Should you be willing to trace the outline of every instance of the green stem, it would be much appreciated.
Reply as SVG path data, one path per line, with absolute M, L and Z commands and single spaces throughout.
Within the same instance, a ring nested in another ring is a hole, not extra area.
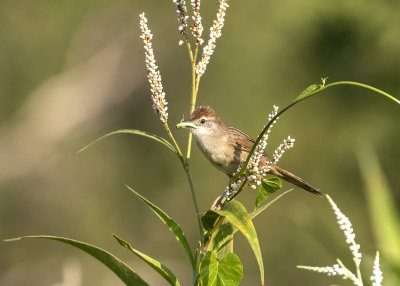
M 192 137 L 192 133 L 189 133 L 188 140 L 188 144 L 187 151 L 186 160 L 188 161 L 190 159 L 191 149 Z
M 201 215 L 199 210 L 198 203 L 195 191 L 192 180 L 190 171 L 189 166 L 185 166 L 185 170 L 189 183 L 192 196 L 192 197 L 194 204 L 196 215 L 198 222 L 199 229 L 201 242 L 203 246 L 204 240 L 204 228 L 201 219 Z
M 166 123 L 165 122 L 164 126 L 169 136 L 173 142 L 176 149 L 183 164 L 184 164 L 182 153 L 172 133 L 169 128 L 168 124 Z
M 173 142 L 178 153 L 178 156 L 186 173 L 188 180 L 194 204 L 196 216 L 198 221 L 200 236 L 202 244 L 204 241 L 204 228 L 201 219 L 201 215 L 200 213 L 197 199 L 191 176 L 190 169 L 188 164 L 185 164 L 185 160 L 184 160 L 180 149 L 172 133 L 169 128 L 168 124 L 165 124 L 165 127 L 170 137 Z
M 204 228 L 201 219 L 201 215 L 199 210 L 198 203 L 191 176 L 189 165 L 187 164 L 183 158 L 181 151 L 172 133 L 169 128 L 168 124 L 164 125 L 170 137 L 173 142 L 178 153 L 178 156 L 186 173 L 188 180 L 194 204 L 196 215 L 198 222 L 201 241 L 203 244 L 204 240 Z
M 231 200 L 233 199 L 242 191 L 244 186 L 245 186 L 248 181 L 247 178 L 241 185 L 237 192 L 234 193 L 236 194 L 231 195 L 233 196 L 228 199 Z
M 341 85 L 352 85 L 362 87 L 373 91 L 383 95 L 388 98 L 394 101 L 399 104 L 400 104 L 400 100 L 399 100 L 387 93 L 374 87 L 364 84 L 356 82 L 348 81 L 338 81 L 340 82 L 335 82 L 324 86 L 324 90 L 325 89 L 332 86 Z
M 339 265 L 345 272 L 346 273 L 342 274 L 343 278 L 348 279 L 352 281 L 354 285 L 361 286 L 363 286 L 363 282 L 361 278 L 361 273 L 359 277 L 358 276 L 356 277 L 343 263 L 340 259 L 337 259 L 338 266 Z
M 198 204 L 197 198 L 192 179 L 190 171 L 189 159 L 190 159 L 192 140 L 192 135 L 193 134 L 189 133 L 188 140 L 187 152 L 186 156 L 186 160 L 182 161 L 188 180 L 191 192 L 197 218 L 199 230 L 201 245 L 205 244 L 204 243 L 204 228 L 201 220 L 201 216 Z M 194 111 L 197 95 L 198 85 L 196 85 L 196 63 L 198 52 L 199 47 L 197 44 L 194 53 L 193 52 L 188 38 L 186 38 L 186 43 L 189 54 L 190 59 L 192 66 L 192 95 L 190 109 L 190 115 Z
M 198 223 L 201 245 L 205 244 L 204 243 L 204 228 L 201 220 L 201 216 L 195 191 L 191 175 L 189 166 L 187 161 L 185 162 L 180 149 L 172 133 L 169 128 L 168 124 L 167 123 L 164 125 L 170 137 L 173 142 L 178 153 L 178 156 L 186 173 L 188 180 L 193 201 L 195 209 L 195 213 Z M 194 269 L 193 276 L 193 280 L 195 280 L 198 275 L 197 271 L 195 270 Z
M 189 161 L 191 152 L 192 139 L 192 135 L 193 134 L 189 133 L 188 140 L 188 144 L 185 164 L 184 168 L 189 182 L 190 188 L 195 209 L 198 222 L 199 229 L 201 242 L 202 246 L 204 243 L 204 228 L 201 219 L 197 198 L 193 184 L 190 171 Z M 192 94 L 190 110 L 190 115 L 194 110 L 197 96 L 196 79 L 196 71 L 195 71 L 198 52 L 198 46 L 197 44 L 195 50 L 194 55 L 189 43 L 187 40 L 187 45 L 189 50 L 190 58 L 192 66 Z
M 256 147 L 265 133 L 275 120 L 286 111 L 298 103 L 311 96 L 319 93 L 328 88 L 333 86 L 344 85 L 350 85 L 359 86 L 364 88 L 369 89 L 385 96 L 391 99 L 400 104 L 400 101 L 395 98 L 387 93 L 380 90 L 371 86 L 365 84 L 349 81 L 339 81 L 341 82 L 336 82 L 326 85 L 320 85 L 316 87 L 316 89 L 303 96 L 296 97 L 296 99 L 281 110 L 270 120 L 259 135 L 252 148 L 250 151 L 248 156 L 240 172 L 237 176 L 241 173 L 245 171 L 248 163 Z
M 185 40 L 189 55 L 191 63 L 192 61 L 193 63 L 193 54 L 190 42 L 188 37 L 186 33 L 185 35 Z
M 196 78 L 196 64 L 198 52 L 198 45 L 196 45 L 194 56 L 191 52 L 192 74 L 192 95 L 190 109 L 190 114 L 192 114 L 195 108 L 197 96 L 199 78 Z M 186 158 L 187 162 L 190 159 L 192 142 L 192 136 L 191 132 L 189 132 Z
M 325 85 L 325 81 L 323 78 L 323 85 L 316 85 L 310 86 L 311 90 L 307 91 L 307 89 L 304 91 L 289 104 L 281 110 L 266 124 L 264 128 L 255 141 L 240 171 L 230 180 L 230 184 L 231 183 L 238 179 L 238 178 L 246 173 L 246 169 L 250 159 L 253 154 L 256 147 L 259 143 L 265 133 L 275 120 L 285 112 L 292 107 L 298 103 L 312 96 L 317 94 L 330 87 L 341 85 L 350 85 L 362 87 L 371 90 L 380 94 L 394 101 L 400 105 L 400 100 L 399 100 L 387 93 L 383 91 L 368 85 L 356 82 L 348 81 L 340 81 Z M 234 195 L 236 196 L 239 192 Z
M 362 280 L 360 268 L 357 264 L 356 269 L 357 277 L 359 281 L 361 281 L 362 284 Z

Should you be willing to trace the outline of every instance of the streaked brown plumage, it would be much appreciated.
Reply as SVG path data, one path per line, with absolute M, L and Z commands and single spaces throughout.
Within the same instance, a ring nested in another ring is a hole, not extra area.
M 238 168 L 240 163 L 240 159 L 246 159 L 250 150 L 255 142 L 246 134 L 235 128 L 226 126 L 211 107 L 207 106 L 200 106 L 193 112 L 188 120 L 180 123 L 176 126 L 183 128 L 189 128 L 193 135 L 200 149 L 205 156 L 211 163 L 230 177 L 234 174 Z M 320 191 L 304 180 L 285 170 L 273 165 L 268 173 L 276 176 L 314 194 L 321 194 Z M 266 153 L 261 160 L 261 164 L 265 164 L 268 159 Z

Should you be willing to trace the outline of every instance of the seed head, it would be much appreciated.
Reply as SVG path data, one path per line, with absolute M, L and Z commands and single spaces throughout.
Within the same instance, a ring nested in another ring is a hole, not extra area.
M 154 55 L 151 41 L 153 37 L 150 30 L 147 25 L 147 19 L 143 12 L 140 16 L 140 26 L 142 33 L 140 37 L 144 40 L 145 55 L 145 59 L 147 71 L 147 76 L 151 87 L 151 91 L 153 103 L 153 108 L 156 113 L 160 116 L 161 121 L 166 125 L 168 117 L 168 111 L 167 102 L 165 98 L 165 93 L 163 90 L 161 75 L 158 69 Z

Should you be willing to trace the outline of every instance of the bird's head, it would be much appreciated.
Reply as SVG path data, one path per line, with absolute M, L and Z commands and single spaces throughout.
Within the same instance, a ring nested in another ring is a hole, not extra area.
M 189 119 L 181 122 L 177 124 L 177 128 L 189 128 L 190 130 L 196 137 L 201 136 L 217 135 L 221 129 L 222 131 L 225 127 L 225 126 L 211 107 L 207 106 L 199 106 L 191 115 Z

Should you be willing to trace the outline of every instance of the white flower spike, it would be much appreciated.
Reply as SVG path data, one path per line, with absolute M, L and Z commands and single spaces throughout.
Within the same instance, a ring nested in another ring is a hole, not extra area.
M 161 75 L 158 69 L 154 55 L 151 41 L 153 37 L 150 30 L 147 25 L 147 19 L 143 12 L 140 16 L 140 26 L 142 33 L 141 38 L 143 39 L 144 43 L 147 73 L 147 76 L 151 87 L 151 91 L 153 103 L 153 108 L 156 113 L 160 116 L 161 121 L 165 124 L 167 123 L 168 115 L 168 111 L 167 102 L 165 98 L 165 93 L 163 90 Z

